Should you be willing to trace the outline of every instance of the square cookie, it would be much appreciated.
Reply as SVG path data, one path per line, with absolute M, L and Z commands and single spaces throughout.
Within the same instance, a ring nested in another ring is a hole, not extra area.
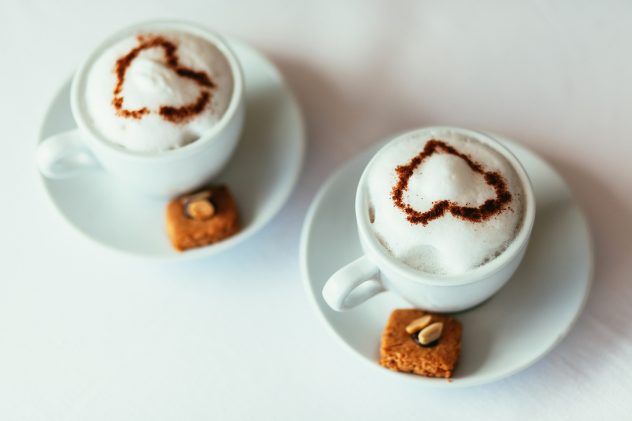
M 396 309 L 391 314 L 383 332 L 380 350 L 380 364 L 388 369 L 430 377 L 452 378 L 460 354 L 462 326 L 459 321 L 449 316 L 431 313 L 416 309 Z M 416 338 L 419 331 L 410 334 L 406 329 L 409 324 L 425 315 L 430 315 L 430 324 L 442 321 L 443 325 L 440 338 L 426 346 L 422 346 Z
M 238 212 L 236 204 L 230 192 L 226 186 L 217 186 L 176 198 L 167 205 L 166 214 L 166 222 L 167 232 L 173 246 L 177 250 L 182 251 L 211 244 L 225 239 L 237 233 L 240 229 Z

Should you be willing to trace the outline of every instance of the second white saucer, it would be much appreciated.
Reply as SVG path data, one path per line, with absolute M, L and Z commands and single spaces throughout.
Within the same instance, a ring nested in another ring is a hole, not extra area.
M 61 180 L 42 179 L 51 200 L 66 220 L 89 238 L 105 246 L 125 253 L 162 259 L 183 259 L 207 256 L 231 248 L 263 227 L 281 208 L 288 198 L 298 179 L 305 147 L 304 125 L 298 104 L 276 67 L 266 58 L 254 49 L 240 42 L 229 41 L 243 68 L 246 88 L 246 121 L 242 138 L 233 157 L 216 182 L 228 184 L 238 203 L 243 229 L 239 234 L 217 244 L 180 253 L 173 250 L 166 235 L 164 217 L 165 202 L 141 196 L 129 190 L 103 171 L 94 171 L 89 174 Z M 70 82 L 66 82 L 50 105 L 41 127 L 38 141 L 75 126 L 71 113 L 69 99 Z
M 338 269 L 361 255 L 354 211 L 355 192 L 362 171 L 379 146 L 367 151 L 348 163 L 332 176 L 314 199 L 304 225 L 301 242 L 301 263 L 304 283 L 315 308 L 344 348 L 350 350 L 361 360 L 393 380 L 407 381 L 422 386 L 456 388 L 492 382 L 522 370 L 542 357 L 561 341 L 579 315 L 588 293 L 593 269 L 592 246 L 587 224 L 566 183 L 554 169 L 533 152 L 518 144 L 504 139 L 503 143 L 514 153 L 524 166 L 533 184 L 537 207 L 535 224 L 525 258 L 512 279 L 492 298 L 475 308 L 455 315 L 463 324 L 463 337 L 461 358 L 452 382 L 392 372 L 378 365 L 380 337 L 389 314 L 394 308 L 411 308 L 410 304 L 393 293 L 383 293 L 352 310 L 340 313 L 333 310 L 325 303 L 321 293 L 324 283 Z

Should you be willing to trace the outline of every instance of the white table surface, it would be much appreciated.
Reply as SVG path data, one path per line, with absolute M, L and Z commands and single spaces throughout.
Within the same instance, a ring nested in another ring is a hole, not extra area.
M 3 127 L 0 160 L 0 420 L 177 420 L 510 419 L 567 420 L 628 418 L 632 409 L 632 104 L 632 3 L 623 1 L 520 1 L 380 1 L 155 1 L 34 1 L 3 0 L 0 4 L 0 121 Z M 325 178 L 345 161 L 384 136 L 403 129 L 439 122 L 485 129 L 520 140 L 553 163 L 566 178 L 589 217 L 595 242 L 596 268 L 594 284 L 585 310 L 569 336 L 548 356 L 529 369 L 496 384 L 456 391 L 418 389 L 386 379 L 341 348 L 315 313 L 302 288 L 298 263 L 299 235 L 306 209 Z M 65 223 L 48 201 L 33 164 L 34 139 L 45 108 L 59 85 L 98 40 L 119 27 L 140 20 L 163 17 L 193 19 L 253 44 L 278 64 L 303 105 L 309 137 L 306 165 L 298 187 L 285 208 L 265 229 L 241 247 L 215 258 L 185 263 L 154 263 L 119 255 L 90 242 Z

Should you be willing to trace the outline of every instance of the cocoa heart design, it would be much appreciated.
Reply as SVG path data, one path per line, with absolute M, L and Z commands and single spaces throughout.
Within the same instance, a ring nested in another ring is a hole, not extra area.
M 142 51 L 153 48 L 163 48 L 165 65 L 181 77 L 194 81 L 200 88 L 200 93 L 195 101 L 181 106 L 161 105 L 156 112 L 165 120 L 175 123 L 183 122 L 202 112 L 211 100 L 212 91 L 216 86 L 205 71 L 197 71 L 181 65 L 177 53 L 177 45 L 161 36 L 145 35 L 138 35 L 139 44 L 117 60 L 114 69 L 117 80 L 113 93 L 112 103 L 118 115 L 125 118 L 141 119 L 151 112 L 146 106 L 132 110 L 124 108 L 124 99 L 122 92 L 125 81 L 126 74 L 133 61 L 137 58 Z
M 457 218 L 473 222 L 482 222 L 504 211 L 512 200 L 512 196 L 507 187 L 506 181 L 500 173 L 493 171 L 486 171 L 482 165 L 443 141 L 431 139 L 427 142 L 421 152 L 412 158 L 408 164 L 398 166 L 395 170 L 399 179 L 393 188 L 391 196 L 396 206 L 406 213 L 408 221 L 415 224 L 427 225 L 430 221 L 440 218 L 448 212 Z M 482 175 L 485 182 L 494 189 L 496 198 L 487 200 L 478 207 L 462 206 L 450 200 L 440 200 L 433 202 L 433 206 L 428 210 L 421 212 L 413 208 L 403 200 L 403 194 L 408 188 L 409 180 L 413 173 L 424 161 L 435 153 L 446 153 L 461 158 L 476 173 Z

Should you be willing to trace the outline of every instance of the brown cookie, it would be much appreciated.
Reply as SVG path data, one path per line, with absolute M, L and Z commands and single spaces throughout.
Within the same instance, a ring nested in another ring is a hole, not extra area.
M 217 186 L 179 197 L 171 201 L 166 207 L 166 220 L 167 232 L 174 248 L 180 251 L 211 244 L 225 239 L 237 233 L 240 229 L 238 212 L 236 204 L 230 192 L 226 186 Z
M 380 364 L 388 369 L 430 377 L 437 377 L 448 378 L 452 377 L 460 354 L 462 326 L 459 321 L 449 316 L 430 313 L 422 310 L 412 309 L 397 309 L 392 312 L 384 330 L 380 350 Z M 430 324 L 438 322 L 444 323 L 440 338 L 426 346 L 422 346 L 417 339 L 417 332 L 409 333 L 406 329 L 411 322 L 426 315 L 431 315 Z

